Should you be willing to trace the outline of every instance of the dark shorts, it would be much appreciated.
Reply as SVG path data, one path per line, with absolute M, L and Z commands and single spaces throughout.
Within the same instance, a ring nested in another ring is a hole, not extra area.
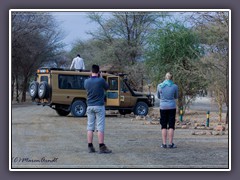
M 170 128 L 175 129 L 175 121 L 176 113 L 176 109 L 161 110 L 160 108 L 160 117 L 161 115 L 160 120 L 161 128 L 164 129 L 168 129 Z

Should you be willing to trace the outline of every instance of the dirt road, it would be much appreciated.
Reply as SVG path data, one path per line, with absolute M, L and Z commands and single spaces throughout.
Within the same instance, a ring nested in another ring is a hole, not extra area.
M 12 168 L 52 168 L 56 169 L 61 168 L 75 168 L 79 169 L 86 168 L 142 168 L 146 169 L 151 168 L 163 169 L 166 168 L 177 169 L 181 168 L 185 169 L 194 168 L 198 169 L 202 168 L 207 169 L 225 169 L 229 168 L 228 162 L 228 135 L 216 136 L 197 136 L 191 135 L 191 129 L 176 129 L 175 134 L 175 143 L 179 147 L 175 149 L 160 149 L 161 140 L 160 125 L 147 125 L 141 120 L 137 120 L 132 117 L 122 117 L 115 115 L 107 116 L 106 121 L 105 142 L 108 147 L 113 150 L 113 154 L 97 154 L 99 153 L 90 154 L 87 152 L 86 129 L 86 125 L 87 121 L 86 117 L 82 118 L 75 118 L 70 115 L 66 117 L 59 117 L 52 108 L 33 105 L 12 105 Z M 95 134 L 94 141 L 94 145 L 98 150 L 97 137 Z

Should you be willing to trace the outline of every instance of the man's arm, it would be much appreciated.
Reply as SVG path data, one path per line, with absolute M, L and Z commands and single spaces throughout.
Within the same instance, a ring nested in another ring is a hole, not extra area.
M 104 82 L 103 86 L 105 90 L 108 90 L 109 89 L 109 85 L 104 79 L 105 78 L 102 78 L 103 80 L 103 84 Z

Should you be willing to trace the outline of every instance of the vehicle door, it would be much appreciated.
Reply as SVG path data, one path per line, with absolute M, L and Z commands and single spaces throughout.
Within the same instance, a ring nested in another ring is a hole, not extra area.
M 123 107 L 127 107 L 125 108 L 130 107 L 132 107 L 133 106 L 132 101 L 131 97 L 132 99 L 132 97 L 131 93 L 128 88 L 125 84 L 126 83 L 122 80 L 120 80 L 120 106 Z
M 119 77 L 117 76 L 108 76 L 107 79 L 108 85 L 109 83 L 109 88 L 106 93 L 106 106 L 119 106 L 120 104 L 120 88 Z

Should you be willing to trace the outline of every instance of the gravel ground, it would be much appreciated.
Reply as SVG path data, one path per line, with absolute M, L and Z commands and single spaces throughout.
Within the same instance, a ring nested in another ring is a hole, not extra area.
M 87 148 L 86 131 L 87 117 L 75 118 L 70 115 L 66 117 L 59 117 L 52 108 L 33 105 L 13 105 L 12 108 L 12 167 L 13 169 L 24 168 L 50 168 L 59 169 L 57 168 L 72 169 L 101 169 L 109 168 L 120 169 L 124 168 L 163 169 L 167 168 L 174 169 L 229 169 L 228 135 L 214 136 L 197 136 L 191 135 L 191 129 L 176 129 L 174 141 L 178 148 L 174 149 L 160 149 L 161 139 L 160 125 L 155 125 L 145 124 L 143 120 L 137 120 L 133 117 L 122 117 L 118 115 L 107 115 L 106 120 L 105 143 L 114 152 L 111 154 L 88 153 Z M 97 136 L 95 134 L 93 143 L 97 150 L 98 148 Z

